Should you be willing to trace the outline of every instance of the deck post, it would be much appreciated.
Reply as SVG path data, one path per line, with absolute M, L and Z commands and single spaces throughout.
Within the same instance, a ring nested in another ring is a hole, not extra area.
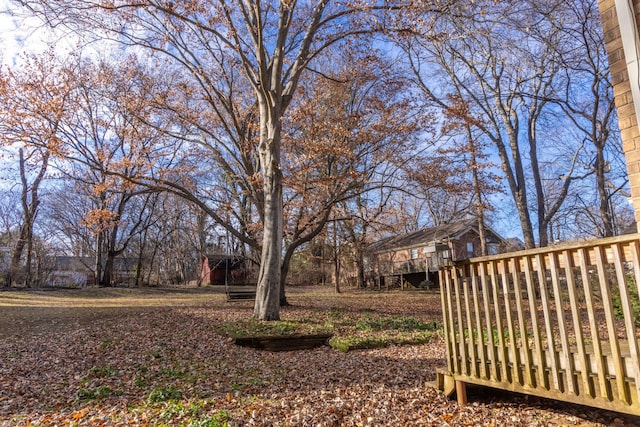
M 466 405 L 467 403 L 466 383 L 462 381 L 458 380 L 455 381 L 457 403 L 462 406 Z

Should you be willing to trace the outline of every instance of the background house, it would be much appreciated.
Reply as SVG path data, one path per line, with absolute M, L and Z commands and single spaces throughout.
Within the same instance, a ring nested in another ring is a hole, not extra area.
M 377 242 L 368 247 L 365 263 L 365 268 L 368 282 L 373 286 L 382 287 L 401 287 L 410 286 L 427 288 L 437 286 L 437 272 L 440 267 L 456 261 L 460 261 L 481 255 L 480 235 L 477 220 L 473 219 L 425 229 L 408 234 L 393 236 Z M 496 254 L 504 240 L 501 236 L 489 227 L 485 226 L 485 232 L 488 254 Z
M 46 257 L 43 267 L 45 271 L 47 286 L 68 287 L 81 287 L 94 285 L 94 283 L 96 257 L 64 256 Z M 131 286 L 135 284 L 137 260 L 135 258 L 117 257 L 114 261 L 112 277 L 112 284 L 115 286 Z
M 95 264 L 95 258 L 90 257 L 68 256 L 58 256 L 47 258 L 44 263 L 44 269 L 48 271 L 46 275 L 47 279 L 45 283 L 49 286 L 54 286 L 58 287 L 65 286 L 80 287 L 92 285 L 94 281 L 94 273 L 93 264 Z

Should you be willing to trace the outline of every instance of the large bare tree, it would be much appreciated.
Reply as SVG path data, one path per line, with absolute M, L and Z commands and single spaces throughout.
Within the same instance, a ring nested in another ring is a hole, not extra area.
M 110 37 L 116 42 L 144 49 L 153 56 L 160 56 L 182 71 L 196 90 L 190 100 L 207 103 L 217 131 L 221 122 L 234 137 L 244 121 L 233 121 L 239 102 L 244 111 L 255 109 L 259 169 L 247 177 L 253 180 L 253 188 L 259 185 L 258 207 L 262 228 L 260 267 L 254 317 L 265 320 L 279 319 L 280 287 L 283 235 L 282 120 L 293 99 L 302 75 L 320 52 L 339 45 L 348 38 L 381 30 L 385 25 L 387 13 L 404 6 L 404 2 L 338 1 L 209 1 L 189 0 L 169 2 L 154 0 L 140 2 L 71 0 L 63 3 L 25 0 L 20 2 L 52 25 L 66 25 L 81 31 L 95 31 L 98 37 Z M 224 136 L 210 133 L 211 129 L 205 125 L 199 129 L 217 144 L 233 143 Z M 428 8 L 441 8 L 440 1 L 425 3 Z M 243 237 L 236 229 L 229 229 L 237 237 Z M 237 88 L 250 88 L 249 95 Z
M 597 191 L 580 191 L 576 206 L 583 205 L 578 214 L 573 216 L 574 224 L 583 226 L 586 233 L 599 237 L 609 237 L 617 234 L 625 224 L 620 224 L 616 204 L 624 195 L 628 182 L 623 151 L 617 125 L 615 103 L 603 33 L 598 12 L 598 1 L 573 0 L 567 2 L 563 11 L 564 19 L 557 23 L 570 21 L 573 25 L 563 25 L 560 29 L 564 35 L 565 44 L 556 48 L 564 49 L 563 60 L 563 73 L 566 89 L 558 92 L 558 102 L 574 125 L 577 133 L 583 140 L 585 147 L 579 160 L 588 174 L 592 174 L 595 182 L 588 183 Z M 593 205 L 597 205 L 597 210 L 593 210 Z
M 439 106 L 446 112 L 458 110 L 460 103 L 465 106 L 465 119 L 471 131 L 466 139 L 489 142 L 499 159 L 503 178 L 517 212 L 526 247 L 545 246 L 549 241 L 549 230 L 570 194 L 571 186 L 593 174 L 593 169 L 585 168 L 581 160 L 586 152 L 581 136 L 577 138 L 567 130 L 574 126 L 583 127 L 583 134 L 594 141 L 606 139 L 606 132 L 595 136 L 592 131 L 609 119 L 608 107 L 602 103 L 602 81 L 590 80 L 599 88 L 590 96 L 582 96 L 583 103 L 564 104 L 564 112 L 558 103 L 581 91 L 581 95 L 587 93 L 579 78 L 567 79 L 567 68 L 577 71 L 576 52 L 581 56 L 581 67 L 594 69 L 589 62 L 600 61 L 601 45 L 577 40 L 586 36 L 587 40 L 600 30 L 594 14 L 598 7 L 579 9 L 578 2 L 528 0 L 520 2 L 477 1 L 453 17 L 443 15 L 434 23 L 438 36 L 405 34 L 397 41 L 406 53 L 417 84 L 428 102 Z
M 0 70 L 0 144 L 17 156 L 21 193 L 22 220 L 18 237 L 13 246 L 11 257 L 5 281 L 7 285 L 13 284 L 21 267 L 22 259 L 26 254 L 26 285 L 30 287 L 31 277 L 32 251 L 34 240 L 34 227 L 41 203 L 40 191 L 43 181 L 46 177 L 51 157 L 59 153 L 60 148 L 57 132 L 68 105 L 70 90 L 66 76 L 57 69 L 50 54 L 46 54 L 41 57 L 32 57 L 26 58 L 20 70 Z

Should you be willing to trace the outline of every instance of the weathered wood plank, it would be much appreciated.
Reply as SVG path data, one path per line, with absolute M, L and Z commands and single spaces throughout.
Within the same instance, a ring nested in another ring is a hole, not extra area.
M 472 362 L 469 367 L 469 375 L 479 376 L 477 369 L 476 345 L 476 338 L 478 334 L 478 329 L 475 324 L 474 325 L 469 294 L 469 287 L 471 280 L 468 274 L 462 278 L 464 302 L 469 340 L 469 357 Z
M 538 292 L 534 286 L 534 274 L 532 262 L 532 257 L 525 255 L 524 260 L 525 281 L 526 279 L 530 314 L 532 325 L 532 329 L 534 336 L 534 345 L 535 351 L 534 355 L 538 357 L 538 360 L 544 361 L 543 354 L 543 350 L 541 332 L 538 316 L 537 300 L 536 296 Z M 541 366 L 537 371 L 538 387 L 549 389 L 550 386 L 545 373 L 546 364 Z
M 627 243 L 638 239 L 639 234 L 629 234 L 601 239 L 593 239 L 567 243 L 546 247 L 523 250 L 509 253 L 506 257 L 525 257 L 530 256 L 534 258 L 537 255 L 541 254 L 545 255 L 553 251 L 560 252 L 564 250 L 576 250 L 580 248 L 592 248 L 597 245 L 602 246 L 610 246 L 615 243 Z M 488 262 L 504 258 L 506 254 L 499 254 L 480 257 L 472 258 L 472 262 L 477 263 Z
M 633 266 L 633 283 L 629 282 L 629 286 L 635 286 L 636 296 L 640 297 L 640 242 L 637 240 L 630 243 L 629 252 L 629 256 Z M 637 345 L 631 348 L 631 355 L 633 362 L 633 370 L 628 371 L 631 376 L 636 379 L 635 383 L 636 391 L 636 395 L 640 397 L 640 347 Z M 635 314 L 632 310 L 631 316 L 625 316 L 625 320 L 627 327 L 627 339 L 630 341 L 635 341 L 635 322 L 636 324 Z M 631 295 L 629 295 L 629 300 L 632 300 Z
M 327 344 L 333 334 L 311 334 L 309 335 L 263 336 L 237 337 L 233 340 L 235 344 L 241 346 L 249 347 L 261 350 L 272 351 L 291 351 L 315 348 Z
M 256 296 L 256 290 L 242 290 L 244 291 L 237 290 L 232 291 L 226 291 L 227 301 L 230 302 L 239 301 L 254 300 Z
M 602 343 L 599 332 L 596 316 L 596 305 L 594 299 L 594 292 L 589 275 L 589 262 L 590 258 L 585 248 L 579 248 L 578 251 L 580 255 L 580 266 L 589 323 L 590 336 L 594 351 L 594 356 L 597 366 L 596 371 L 598 378 L 599 396 L 607 400 L 611 400 L 611 392 L 610 385 L 606 379 L 606 372 L 602 351 Z
M 586 374 L 584 371 L 588 366 L 581 321 L 579 310 L 578 292 L 574 275 L 574 267 L 575 269 L 574 258 L 569 250 L 565 250 L 561 252 L 564 260 L 565 275 L 567 280 L 567 289 L 569 297 L 572 321 L 573 323 L 577 348 L 579 355 L 579 361 L 583 369 L 582 376 L 582 393 L 587 393 L 588 396 L 592 398 L 595 396 L 595 392 L 593 382 L 591 376 L 587 370 Z
M 614 244 L 612 247 L 614 265 L 620 298 L 620 304 L 623 309 L 625 330 L 628 342 L 630 346 L 630 356 L 634 361 L 637 367 L 638 359 L 638 349 L 637 342 L 635 338 L 635 328 L 633 316 L 633 310 L 631 306 L 626 277 L 624 270 L 624 250 L 621 250 L 619 244 Z M 630 391 L 626 382 L 622 387 L 624 390 L 624 402 L 631 403 Z M 625 369 L 624 372 L 628 375 L 633 374 Z M 624 359 L 620 361 L 624 366 Z
M 524 384 L 530 387 L 534 387 L 534 379 L 532 370 L 531 359 L 528 340 L 528 333 L 524 309 L 524 304 L 522 296 L 522 289 L 520 281 L 521 274 L 519 257 L 511 260 L 512 264 L 512 270 L 511 270 L 514 287 L 514 291 L 518 324 L 522 342 L 521 347 L 525 348 L 522 357 L 524 368 Z
M 508 379 L 508 367 L 506 362 L 508 358 L 508 350 L 505 344 L 504 333 L 504 325 L 502 311 L 498 305 L 500 300 L 499 293 L 499 288 L 500 290 L 496 260 L 489 262 L 489 272 L 492 283 L 493 299 L 493 303 L 496 326 L 496 332 L 498 336 L 498 353 L 499 357 L 495 362 L 500 364 L 500 370 L 501 380 L 504 381 Z M 493 335 L 493 330 L 489 329 L 489 334 Z
M 617 334 L 614 317 L 612 299 L 610 289 L 606 254 L 602 246 L 595 246 L 596 263 L 598 268 L 599 288 L 602 300 L 602 304 L 606 320 L 606 326 L 608 337 L 608 341 L 611 347 L 611 355 L 614 365 L 614 372 L 608 372 L 618 378 L 624 378 L 623 362 L 621 357 L 619 343 L 617 339 Z M 623 381 L 616 381 L 618 396 L 626 401 L 628 395 Z
M 449 321 L 450 313 L 450 307 L 448 303 L 448 289 L 446 285 L 447 276 L 449 275 L 442 269 L 438 271 L 438 275 L 440 286 L 440 292 L 441 304 L 443 315 L 443 324 L 445 343 L 445 348 L 447 360 L 447 368 L 448 372 L 453 372 L 453 366 L 451 365 L 453 356 L 451 348 L 450 329 Z
M 451 372 L 460 372 L 459 368 L 453 365 L 456 361 L 458 357 L 457 347 L 455 334 L 456 334 L 453 318 L 454 318 L 453 307 L 453 301 L 452 282 L 450 274 L 444 274 L 444 283 L 446 299 L 445 321 L 447 326 L 446 330 L 447 344 L 447 350 L 450 356 L 451 356 L 449 370 Z
M 559 274 L 559 268 L 558 254 L 555 252 L 549 254 L 549 266 L 551 273 L 551 277 L 553 289 L 553 294 L 556 311 L 557 321 L 560 339 L 560 343 L 562 351 L 559 355 L 559 358 L 566 358 L 565 362 L 566 370 L 566 386 L 569 393 L 577 394 L 577 385 L 575 381 L 573 361 L 573 358 L 569 357 L 569 339 L 567 331 L 566 321 L 561 294 L 562 290 Z
M 464 322 L 463 318 L 461 296 L 461 291 L 460 289 L 463 285 L 459 269 L 454 269 L 454 276 L 452 281 L 454 286 L 456 309 L 456 317 L 455 321 L 458 327 L 458 349 L 461 356 L 459 372 L 468 375 L 469 373 L 467 362 L 468 358 L 467 357 Z
M 504 308 L 506 313 L 506 320 L 509 337 L 509 351 L 514 357 L 513 365 L 514 367 L 511 372 L 512 381 L 516 381 L 521 384 L 523 383 L 523 378 L 521 370 L 517 368 L 520 366 L 520 353 L 516 350 L 517 342 L 513 317 L 512 314 L 513 310 L 511 302 L 509 283 L 508 264 L 505 260 L 501 260 L 498 264 L 499 272 L 502 283 L 504 304 Z
M 463 406 L 467 404 L 467 399 L 466 384 L 461 381 L 457 380 L 455 381 L 456 391 L 457 401 L 460 406 Z
M 476 316 L 475 323 L 475 327 L 477 331 L 476 337 L 479 348 L 479 363 L 477 376 L 489 379 L 490 375 L 487 364 L 487 355 L 486 348 L 484 344 L 484 335 L 482 331 L 481 310 L 479 299 L 479 294 L 478 283 L 479 275 L 476 266 L 472 265 L 470 268 L 471 281 L 475 316 Z
M 543 254 L 536 254 L 534 258 L 536 262 L 536 267 L 537 271 L 543 316 L 547 341 L 547 347 L 550 349 L 556 349 L 555 341 L 556 341 L 553 331 L 552 318 L 550 312 L 550 304 L 546 282 L 546 269 Z M 550 363 L 552 385 L 554 390 L 561 390 L 561 375 L 558 368 L 559 361 L 558 360 L 557 352 L 553 351 Z
M 497 355 L 495 351 L 495 345 L 494 336 L 492 332 L 492 311 L 490 308 L 490 289 L 493 284 L 491 282 L 487 272 L 485 263 L 479 263 L 479 274 L 481 279 L 483 295 L 484 309 L 486 329 L 485 328 L 489 351 L 489 360 L 493 363 L 490 363 L 490 377 L 492 380 L 499 381 L 497 366 Z

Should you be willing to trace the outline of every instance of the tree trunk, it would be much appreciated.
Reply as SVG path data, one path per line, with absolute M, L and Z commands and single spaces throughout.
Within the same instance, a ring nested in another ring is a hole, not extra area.
M 334 270 L 334 282 L 335 292 L 337 293 L 341 293 L 340 284 L 340 260 L 338 254 L 336 253 L 333 258 Z
M 94 279 L 93 284 L 96 286 L 100 285 L 102 281 L 102 277 L 103 265 L 102 267 L 103 251 L 104 231 L 102 231 L 97 234 L 96 239 L 96 253 L 95 264 Z
M 292 250 L 287 250 L 284 256 L 281 264 L 280 287 L 280 295 L 279 299 L 281 307 L 289 305 L 286 296 L 285 288 L 287 275 L 288 275 L 290 265 L 290 261 L 294 251 Z
M 362 245 L 358 245 L 357 262 L 357 286 L 359 289 L 363 289 L 366 287 L 365 278 L 364 254 L 361 246 Z
M 525 248 L 530 249 L 535 248 L 535 243 L 534 234 L 528 207 L 525 184 L 523 180 L 524 178 L 524 171 L 522 165 L 515 163 L 514 168 L 519 171 L 515 173 L 510 165 L 510 161 L 504 144 L 500 141 L 494 140 L 502 163 L 502 168 L 507 180 L 512 197 L 516 206 L 524 239 Z
M 261 320 L 279 320 L 280 292 L 281 267 L 280 263 L 282 246 L 282 201 L 274 198 L 272 194 L 265 194 L 265 209 L 264 232 L 263 243 L 254 310 L 254 318 Z
M 27 288 L 31 288 L 33 284 L 32 264 L 33 246 L 33 226 L 30 219 L 27 232 L 27 237 L 25 269 L 25 285 Z
M 117 220 L 112 222 L 111 227 L 107 235 L 108 240 L 106 244 L 107 249 L 106 254 L 106 260 L 103 271 L 101 286 L 106 287 L 112 286 L 114 281 L 114 273 L 115 258 L 123 253 L 123 251 L 126 245 L 120 249 L 116 249 L 119 229 Z M 124 208 L 124 204 L 122 202 L 119 209 L 120 210 Z M 119 213 L 117 218 L 117 219 L 121 218 Z
M 340 255 L 338 247 L 338 233 L 337 224 L 334 220 L 333 227 L 333 246 L 332 257 L 334 272 L 334 285 L 336 293 L 341 293 L 340 284 Z
M 283 227 L 282 173 L 280 167 L 280 143 L 281 131 L 280 116 L 275 108 L 268 108 L 264 99 L 261 103 L 261 131 L 259 149 L 260 160 L 263 173 L 264 206 L 263 237 L 261 258 L 253 317 L 260 320 L 279 320 L 280 294 Z
M 606 186 L 606 161 L 605 159 L 602 145 L 594 144 L 596 147 L 596 158 L 595 165 L 596 185 L 600 203 L 599 204 L 599 211 L 602 222 L 602 237 L 610 237 L 614 235 L 614 229 L 613 220 L 610 207 L 610 198 Z
M 478 170 L 477 153 L 477 147 L 473 139 L 470 126 L 467 124 L 465 128 L 468 141 L 468 147 L 470 155 L 470 168 L 472 172 L 472 180 L 474 195 L 476 202 L 476 212 L 478 224 L 479 240 L 480 238 L 481 250 L 480 255 L 485 257 L 488 253 L 486 241 L 486 235 L 484 226 L 485 222 L 484 213 L 484 206 L 482 200 L 482 192 L 480 179 Z M 427 274 L 427 281 L 428 279 L 428 272 Z
M 548 224 L 550 219 L 547 216 L 545 201 L 546 203 L 542 182 L 541 171 L 538 160 L 537 148 L 537 118 L 539 115 L 542 107 L 538 105 L 537 101 L 533 101 L 532 105 L 529 109 L 528 127 L 527 131 L 529 146 L 529 153 L 531 165 L 531 171 L 535 192 L 535 200 L 538 231 L 538 243 L 539 247 L 544 247 L 548 246 L 549 240 Z
M 20 232 L 20 236 L 12 252 L 11 259 L 5 280 L 5 286 L 12 286 L 14 285 L 20 270 L 20 264 L 26 243 L 26 229 L 27 225 L 23 223 Z
M 481 201 L 477 205 L 477 217 L 479 237 L 481 246 L 480 256 L 484 256 L 488 255 L 488 250 L 486 242 L 486 231 L 484 227 L 485 222 L 484 217 L 484 211 Z
M 513 110 L 508 105 L 498 104 L 501 109 L 504 123 L 506 127 L 513 164 L 509 181 L 512 193 L 518 212 L 521 224 L 525 246 L 525 248 L 530 249 L 535 248 L 535 244 L 534 233 L 530 215 L 525 174 L 520 149 L 518 130 L 519 132 L 518 119 Z M 509 164 L 508 156 L 500 156 L 504 164 Z M 510 118 L 516 123 L 512 124 Z
M 44 178 L 48 166 L 49 154 L 48 150 L 42 153 L 42 162 L 38 174 L 31 185 L 27 184 L 26 161 L 24 150 L 22 147 L 19 151 L 19 158 L 20 176 L 22 187 L 22 192 L 21 199 L 23 211 L 23 223 L 20 230 L 20 236 L 14 248 L 11 259 L 6 278 L 5 286 L 11 286 L 16 279 L 16 276 L 20 268 L 20 263 L 26 245 L 27 251 L 26 274 L 26 279 L 25 283 L 27 287 L 31 287 L 31 252 L 33 248 L 33 228 L 35 220 L 37 216 L 40 201 L 38 193 L 39 186 Z
M 115 257 L 114 252 L 108 251 L 106 259 L 104 266 L 100 284 L 101 287 L 112 287 L 113 276 L 114 258 Z
M 135 287 L 141 287 L 142 285 L 144 257 L 144 252 L 146 248 L 148 232 L 148 228 L 145 228 L 140 238 L 140 242 L 138 250 L 138 254 L 136 264 Z M 200 286 L 200 283 L 197 285 Z

